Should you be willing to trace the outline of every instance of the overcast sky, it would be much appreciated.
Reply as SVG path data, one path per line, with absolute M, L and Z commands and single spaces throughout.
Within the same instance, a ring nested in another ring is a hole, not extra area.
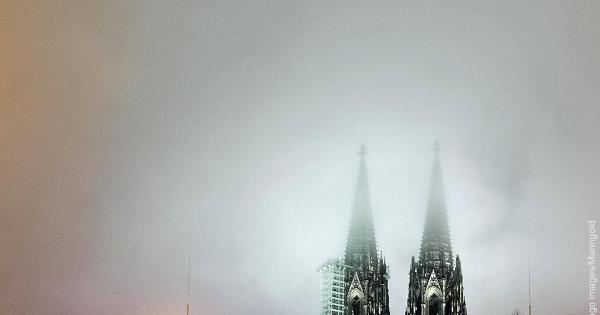
M 191 314 L 318 314 L 319 301 L 318 264 L 343 254 L 358 167 L 358 147 L 365 142 L 377 239 L 391 269 L 390 292 L 392 314 L 403 314 L 406 303 L 410 259 L 419 249 L 435 138 L 440 141 L 453 251 L 461 256 L 467 305 L 471 314 L 505 315 L 517 308 L 527 310 L 527 260 L 532 259 L 532 301 L 534 314 L 583 314 L 587 307 L 586 221 L 598 217 L 600 164 L 600 2 L 596 1 L 255 1 L 1 1 L 0 6 L 0 292 L 0 314 L 185 314 L 187 256 L 191 256 Z

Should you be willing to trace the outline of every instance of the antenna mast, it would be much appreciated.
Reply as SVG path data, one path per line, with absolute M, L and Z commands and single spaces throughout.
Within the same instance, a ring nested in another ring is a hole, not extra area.
M 531 308 L 532 310 L 531 303 L 531 258 L 529 255 L 528 266 L 528 292 L 529 310 L 529 315 L 531 315 Z
M 190 289 L 190 282 L 191 264 L 191 258 L 192 257 L 188 256 L 188 267 L 187 292 L 187 300 L 186 311 L 186 315 L 189 315 L 190 303 L 189 305 Z

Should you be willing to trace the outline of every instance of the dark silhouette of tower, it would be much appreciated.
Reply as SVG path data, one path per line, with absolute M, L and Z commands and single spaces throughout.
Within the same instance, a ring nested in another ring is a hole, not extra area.
M 440 161 L 440 152 L 439 142 L 435 142 L 435 154 L 427 208 L 418 263 L 412 258 L 409 276 L 409 289 L 405 315 L 467 315 L 467 310 L 464 296 L 461 263 L 458 254 L 454 262 L 451 244 L 442 180 Z
M 360 151 L 360 164 L 350 226 L 344 260 L 346 265 L 345 277 L 346 315 L 389 315 L 388 273 L 385 261 L 381 255 L 378 256 L 370 199 L 366 165 L 365 160 L 366 150 L 363 144 Z

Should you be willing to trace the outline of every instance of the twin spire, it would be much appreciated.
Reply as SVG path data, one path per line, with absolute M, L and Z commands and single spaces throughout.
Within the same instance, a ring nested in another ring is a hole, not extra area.
M 425 264 L 428 273 L 435 269 L 438 274 L 442 274 L 451 270 L 453 264 L 451 243 L 448 222 L 443 185 L 440 158 L 440 142 L 436 140 L 434 146 L 434 157 L 427 208 L 420 252 L 419 261 Z M 377 249 L 370 197 L 366 160 L 366 146 L 362 144 L 359 153 L 360 161 L 351 221 L 347 242 L 345 257 L 347 263 L 363 261 L 370 259 L 377 259 Z
M 364 144 L 362 144 L 359 152 L 360 160 L 358 176 L 356 186 L 352 215 L 346 249 L 346 264 L 365 262 L 371 259 L 375 260 L 377 257 L 377 250 L 370 198 L 369 184 L 368 183 L 367 168 L 365 159 L 367 152 Z
M 418 262 L 412 256 L 409 284 L 409 294 L 406 315 L 445 314 L 466 315 L 466 305 L 464 299 L 460 259 L 456 256 L 456 267 L 453 259 L 443 185 L 440 158 L 440 146 L 437 140 L 434 147 L 434 156 L 421 247 Z M 378 256 L 371 204 L 366 161 L 366 147 L 362 145 L 359 152 L 360 159 L 350 226 L 345 253 L 345 274 L 346 314 L 377 315 L 389 315 L 388 273 L 386 263 Z
M 448 218 L 445 201 L 440 161 L 440 142 L 436 140 L 434 147 L 434 159 L 430 184 L 430 188 L 426 214 L 419 259 L 422 264 L 424 262 L 427 272 L 431 272 L 434 268 L 438 274 L 443 274 L 452 270 L 452 250 L 448 222 Z

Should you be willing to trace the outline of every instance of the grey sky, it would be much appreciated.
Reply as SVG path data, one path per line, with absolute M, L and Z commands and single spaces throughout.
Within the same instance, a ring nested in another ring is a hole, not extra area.
M 392 314 L 404 313 L 410 257 L 418 253 L 432 158 L 432 143 L 437 138 L 442 142 L 442 163 L 454 251 L 461 256 L 469 313 L 502 315 L 527 305 L 527 255 L 533 256 L 533 305 L 536 314 L 582 314 L 586 306 L 586 219 L 598 218 L 599 188 L 600 120 L 600 1 L 407 2 L 309 1 L 114 1 L 100 2 L 60 1 L 52 5 L 27 2 L 0 4 L 3 37 L 1 93 L 0 180 L 0 314 L 183 314 L 185 307 L 187 255 L 192 259 L 192 314 L 281 314 L 316 314 L 318 310 L 318 264 L 343 253 L 358 165 L 358 146 L 365 141 L 378 243 L 391 267 Z

